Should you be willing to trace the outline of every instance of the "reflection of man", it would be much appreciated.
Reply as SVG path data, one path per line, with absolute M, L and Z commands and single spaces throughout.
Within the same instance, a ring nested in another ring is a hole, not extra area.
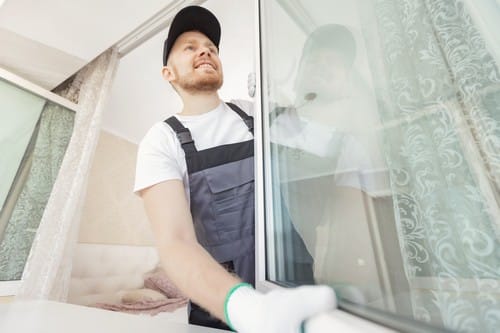
M 325 257 L 326 252 L 331 253 L 337 246 L 328 238 L 318 243 L 317 235 L 317 227 L 335 220 L 351 221 L 353 225 L 360 223 L 359 216 L 355 217 L 350 214 L 360 209 L 353 204 L 360 201 L 362 191 L 375 190 L 373 180 L 364 174 L 373 169 L 372 148 L 366 141 L 366 135 L 371 127 L 368 104 L 356 94 L 364 87 L 357 79 L 354 63 L 356 47 L 352 33 L 345 26 L 330 24 L 318 28 L 308 36 L 303 48 L 295 83 L 296 107 L 281 110 L 273 120 L 270 131 L 270 139 L 276 146 L 283 200 L 291 220 L 304 240 L 310 252 L 315 254 L 316 270 L 315 279 L 320 282 L 325 282 L 325 273 L 317 273 L 322 269 L 336 264 L 327 261 L 325 266 L 319 257 Z
M 314 93 L 315 97 L 314 101 L 324 105 L 341 99 L 347 97 L 348 82 L 351 74 L 356 51 L 355 42 L 351 32 L 346 27 L 335 24 L 329 24 L 318 28 L 308 36 L 303 48 L 295 84 L 295 91 L 297 98 L 297 103 L 303 104 L 303 98 L 309 93 Z
M 172 85 L 183 101 L 182 112 L 154 126 L 139 145 L 135 190 L 142 197 L 157 240 L 161 263 L 170 278 L 192 301 L 189 317 L 189 323 L 213 327 L 228 328 L 221 320 L 239 332 L 281 332 L 285 333 L 298 332 L 302 320 L 320 311 L 331 309 L 335 303 L 335 295 L 330 288 L 317 286 L 273 291 L 264 295 L 254 290 L 255 262 L 253 186 L 253 125 L 248 106 L 222 103 L 218 95 L 223 80 L 222 67 L 218 54 L 221 27 L 214 15 L 202 7 L 192 6 L 183 9 L 174 18 L 165 43 L 162 74 Z
M 327 174 L 337 173 L 337 185 L 351 186 L 358 189 L 369 190 L 372 185 L 359 171 L 366 171 L 374 168 L 373 157 L 378 150 L 371 130 L 377 122 L 374 118 L 375 113 L 371 112 L 367 95 L 360 92 L 366 87 L 354 67 L 356 48 L 355 40 L 350 30 L 341 25 L 329 24 L 318 28 L 309 35 L 303 47 L 294 87 L 296 99 L 293 108 L 285 109 L 289 112 L 279 112 L 271 127 L 271 141 L 286 147 L 299 150 L 294 155 L 312 154 L 318 161 L 306 167 L 299 166 L 290 170 L 298 178 L 301 174 L 313 172 Z

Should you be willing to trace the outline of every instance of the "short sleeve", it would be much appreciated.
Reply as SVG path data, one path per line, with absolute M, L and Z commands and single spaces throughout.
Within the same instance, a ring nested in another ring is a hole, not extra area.
M 159 123 L 153 126 L 148 132 L 139 145 L 137 157 L 134 191 L 136 194 L 141 190 L 164 181 L 174 179 L 183 180 L 183 175 L 182 168 L 179 162 L 179 153 L 172 135 L 166 125 Z

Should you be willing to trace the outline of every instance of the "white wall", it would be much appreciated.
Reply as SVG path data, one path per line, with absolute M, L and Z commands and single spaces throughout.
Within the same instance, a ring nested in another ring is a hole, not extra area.
M 142 245 L 150 246 L 154 245 L 153 237 L 147 217 L 144 210 L 142 200 L 132 192 L 136 160 L 136 145 L 106 132 L 101 131 L 89 177 L 89 181 L 80 224 L 79 241 L 83 243 Z
M 155 122 L 163 120 L 173 113 L 179 112 L 182 106 L 179 98 L 170 85 L 161 78 L 163 43 L 168 31 L 167 28 L 121 59 L 112 90 L 110 101 L 103 120 L 103 129 L 137 144 L 147 131 Z M 254 0 L 208 0 L 204 6 L 213 11 L 221 23 L 222 29 L 220 52 L 224 73 L 224 84 L 220 92 L 221 98 L 225 100 L 234 99 L 249 99 L 247 92 L 247 73 L 254 71 L 254 55 L 255 51 L 254 42 Z

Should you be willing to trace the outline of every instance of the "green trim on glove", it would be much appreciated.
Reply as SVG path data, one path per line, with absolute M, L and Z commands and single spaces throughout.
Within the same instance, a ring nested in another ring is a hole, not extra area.
M 228 308 L 227 308 L 229 300 L 232 295 L 238 288 L 246 286 L 252 288 L 253 290 L 253 286 L 251 284 L 242 282 L 235 285 L 230 289 L 226 296 L 224 304 L 224 312 L 225 320 L 228 326 L 235 332 L 235 328 L 233 327 L 229 318 L 228 312 Z

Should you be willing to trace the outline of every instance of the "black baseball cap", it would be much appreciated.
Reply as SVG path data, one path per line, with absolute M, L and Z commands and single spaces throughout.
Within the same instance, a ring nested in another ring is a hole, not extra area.
M 347 64 L 352 64 L 356 54 L 356 42 L 353 33 L 345 26 L 337 24 L 329 24 L 318 27 L 310 35 L 308 35 L 302 51 L 302 59 L 306 59 L 308 55 L 312 54 L 316 51 L 327 50 L 334 50 L 343 57 Z
M 163 65 L 167 65 L 167 60 L 171 50 L 177 38 L 183 33 L 189 31 L 199 31 L 208 37 L 218 49 L 219 46 L 221 31 L 220 23 L 212 12 L 200 6 L 187 6 L 179 11 L 175 16 L 170 26 L 167 38 L 164 43 L 163 58 Z

